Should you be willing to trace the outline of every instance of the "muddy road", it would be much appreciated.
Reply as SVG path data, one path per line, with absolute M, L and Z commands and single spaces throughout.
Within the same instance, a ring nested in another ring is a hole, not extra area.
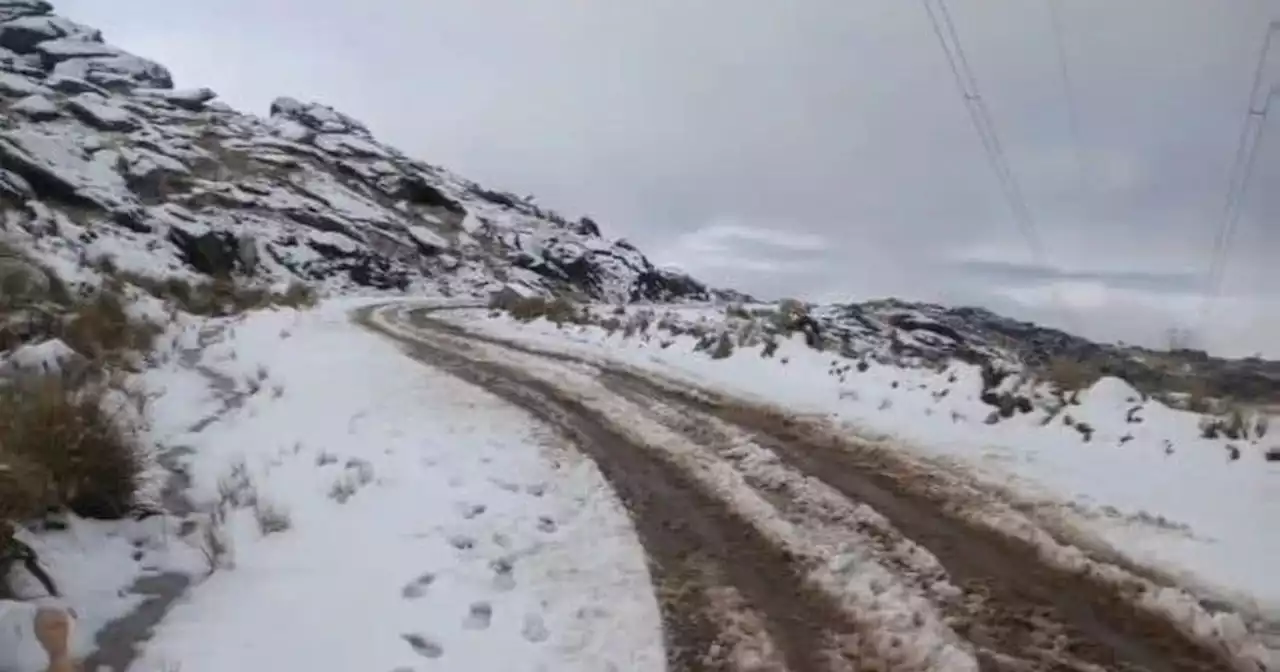
M 379 307 L 358 311 L 357 320 L 401 343 L 412 357 L 486 389 L 556 428 L 567 441 L 593 460 L 629 512 L 648 559 L 662 615 L 670 670 L 833 671 L 913 670 L 1102 671 L 1198 672 L 1263 669 L 1231 658 L 1225 650 L 1187 636 L 1172 623 L 1134 605 L 1134 587 L 1045 563 L 1036 547 L 977 523 L 970 514 L 982 498 L 950 487 L 920 465 L 785 412 L 658 379 L 621 367 L 547 353 L 467 333 L 432 316 L 429 310 Z M 885 602 L 902 592 L 923 596 L 929 608 L 895 613 Z M 799 543 L 739 500 L 764 501 Z M 857 546 L 856 560 L 833 561 L 829 548 Z M 859 571 L 858 562 L 886 567 L 892 578 Z M 915 636 L 931 627 L 925 612 L 937 613 L 933 634 Z M 751 492 L 735 499 L 723 482 Z M 871 592 L 848 587 L 862 582 L 872 586 Z

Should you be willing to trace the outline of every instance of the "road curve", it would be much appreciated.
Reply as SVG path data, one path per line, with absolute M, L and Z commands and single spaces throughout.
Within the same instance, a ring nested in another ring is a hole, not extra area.
M 1187 635 L 1170 622 L 1136 606 L 1124 586 L 1047 564 L 1030 543 L 1004 536 L 964 515 L 964 504 L 917 465 L 784 412 L 701 390 L 691 390 L 627 369 L 536 350 L 468 332 L 430 316 L 431 310 L 374 306 L 356 312 L 356 320 L 402 343 L 410 356 L 484 388 L 553 426 L 595 463 L 628 510 L 647 555 L 661 608 L 670 670 L 832 671 L 957 669 L 1199 672 L 1264 669 Z M 783 518 L 835 545 L 855 538 L 878 550 L 874 557 L 925 596 L 970 662 L 938 655 L 921 658 L 896 636 L 886 637 L 859 604 L 811 579 L 820 563 L 787 545 L 682 462 L 629 429 L 639 422 L 650 423 L 703 453 L 692 457 L 728 468 Z M 633 410 L 626 419 L 600 411 L 582 390 L 532 371 L 516 357 L 494 356 L 495 351 L 589 370 L 599 388 Z M 929 590 L 936 585 L 952 586 L 951 592 Z M 870 506 L 878 515 L 855 514 Z

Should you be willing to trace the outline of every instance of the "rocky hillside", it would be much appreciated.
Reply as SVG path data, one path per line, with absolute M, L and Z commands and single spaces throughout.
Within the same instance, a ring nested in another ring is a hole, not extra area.
M 488 189 L 378 142 L 363 124 L 329 107 L 280 97 L 263 117 L 236 112 L 206 89 L 176 91 L 166 68 L 105 43 L 102 32 L 55 15 L 44 0 L 0 0 L 0 241 L 69 276 L 78 267 L 107 265 L 145 276 L 232 276 L 278 283 L 301 280 L 333 290 L 381 290 L 482 297 L 507 284 L 521 293 L 564 293 L 611 303 L 750 299 L 742 295 L 709 289 L 692 278 L 659 269 L 625 240 L 608 240 L 590 217 L 571 220 L 510 193 Z M 1090 371 L 1119 374 L 1145 390 L 1176 390 L 1273 402 L 1280 396 L 1280 363 L 1217 360 L 1196 352 L 1164 353 L 1100 344 L 977 309 L 883 301 L 815 308 L 812 317 L 836 346 L 854 350 L 879 349 L 910 360 L 964 359 L 1046 367 L 1061 361 L 1083 363 Z
M 508 193 L 491 190 L 378 142 L 363 124 L 331 108 L 288 98 L 276 99 L 265 118 L 238 112 L 217 101 L 213 90 L 175 90 L 167 68 L 106 43 L 100 31 L 56 15 L 44 0 L 0 0 L 0 220 L 6 240 L 52 266 L 102 261 L 142 275 L 235 275 L 282 281 L 298 279 L 334 289 L 362 288 L 460 295 L 486 293 L 507 282 L 544 292 L 566 291 L 609 302 L 708 299 L 708 288 L 686 276 L 660 270 L 627 241 L 606 239 L 597 223 L 586 217 L 574 221 Z
M 979 307 L 949 308 L 937 305 L 888 300 L 854 304 L 817 307 L 811 312 L 827 340 L 858 354 L 874 351 L 895 355 L 901 362 L 939 362 L 956 358 L 978 364 L 989 363 L 1008 369 L 1030 368 L 1054 376 L 1094 377 L 1105 374 L 1126 379 L 1138 389 L 1148 393 L 1179 392 L 1198 397 L 1228 398 L 1243 402 L 1270 405 L 1280 403 L 1280 362 L 1251 359 L 1220 359 L 1195 350 L 1159 351 L 1132 346 L 1101 344 L 1057 330 L 1001 316 Z

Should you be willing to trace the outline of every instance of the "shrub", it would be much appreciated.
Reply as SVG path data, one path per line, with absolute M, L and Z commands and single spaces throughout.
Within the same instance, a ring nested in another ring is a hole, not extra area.
M 64 508 L 87 518 L 115 519 L 132 511 L 144 461 L 140 446 L 121 414 L 110 409 L 112 388 L 100 381 L 74 387 L 56 375 L 20 381 L 0 390 L 0 464 L 10 476 L 2 490 L 5 509 L 0 517 L 15 521 L 44 513 L 39 509 Z
M 1078 392 L 1089 387 L 1102 377 L 1101 371 L 1097 367 L 1082 360 L 1073 359 L 1064 357 L 1054 357 L 1047 363 L 1046 374 L 1049 380 L 1063 393 Z
M 710 355 L 712 359 L 724 359 L 730 357 L 734 350 L 734 345 L 732 337 L 726 332 L 720 334 L 715 343 Z
M 308 308 L 314 306 L 318 299 L 315 290 L 303 282 L 292 281 L 283 292 L 272 292 L 264 287 L 247 284 L 224 277 L 193 283 L 184 278 L 174 277 L 158 279 L 126 271 L 115 271 L 110 275 L 117 280 L 136 286 L 157 298 L 175 304 L 184 311 L 195 315 L 208 316 L 225 316 L 275 305 L 299 308 Z
M 314 306 L 317 302 L 318 298 L 314 289 L 303 283 L 294 281 L 290 283 L 284 292 L 275 296 L 273 301 L 280 305 L 297 308 L 309 308 Z
M 292 527 L 292 518 L 284 508 L 266 501 L 258 500 L 253 507 L 254 517 L 260 532 L 264 536 L 286 531 Z
M 128 315 L 123 297 L 114 288 L 105 288 L 88 300 L 75 306 L 61 334 L 62 340 L 79 353 L 92 360 L 100 361 L 110 359 L 128 351 L 149 351 L 161 330 L 159 326 L 140 320 L 133 319 Z
M 571 301 L 562 297 L 558 297 L 549 301 L 541 297 L 530 297 L 507 301 L 504 306 L 514 319 L 526 322 L 533 321 L 539 318 L 544 318 L 558 325 L 569 323 L 582 324 L 583 320 L 582 311 Z

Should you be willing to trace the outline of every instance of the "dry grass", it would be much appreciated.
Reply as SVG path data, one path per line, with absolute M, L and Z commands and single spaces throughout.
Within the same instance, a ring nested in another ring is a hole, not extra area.
M 37 517 L 51 509 L 66 509 L 85 517 L 103 519 L 120 518 L 132 511 L 144 463 L 143 453 L 119 406 L 118 390 L 99 380 L 75 386 L 56 375 L 18 381 L 0 391 L 0 472 L 6 475 L 0 494 L 0 519 L 19 520 Z
M 102 259 L 97 264 L 99 269 L 121 282 L 136 286 L 153 296 L 191 314 L 205 316 L 226 316 L 272 306 L 282 306 L 302 309 L 314 306 L 318 299 L 316 291 L 304 283 L 296 281 L 292 282 L 282 291 L 274 292 L 264 287 L 252 285 L 229 278 L 215 278 L 203 281 L 192 282 L 183 278 L 171 277 L 161 279 L 111 268 L 108 259 Z
M 1055 357 L 1048 362 L 1045 371 L 1049 381 L 1056 385 L 1059 391 L 1063 393 L 1076 393 L 1089 387 L 1103 376 L 1096 366 L 1083 361 L 1064 357 Z
M 260 532 L 263 536 L 284 532 L 292 527 L 292 519 L 286 510 L 275 504 L 259 499 L 255 504 L 253 508 L 254 517 Z
M 162 330 L 158 325 L 132 318 L 128 313 L 123 296 L 115 288 L 104 288 L 91 298 L 77 305 L 73 308 L 66 325 L 58 335 L 68 346 L 92 361 L 116 363 L 121 355 L 130 352 L 147 352 L 151 350 L 155 340 Z
M 491 303 L 491 308 L 505 309 L 515 319 L 526 322 L 544 318 L 558 325 L 569 323 L 576 324 L 581 324 L 585 321 L 582 309 L 571 301 L 562 297 L 558 297 L 550 300 L 540 297 L 532 297 Z

